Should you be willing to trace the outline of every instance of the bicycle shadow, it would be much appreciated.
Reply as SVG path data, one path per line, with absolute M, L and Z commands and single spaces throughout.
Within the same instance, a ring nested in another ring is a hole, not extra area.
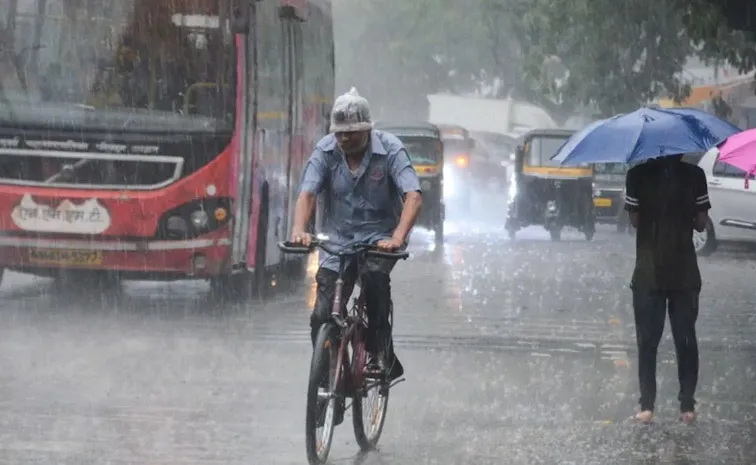
M 372 450 L 370 451 L 362 451 L 357 454 L 352 461 L 351 460 L 352 465 L 390 465 L 390 463 L 385 456 L 382 455 L 379 450 Z

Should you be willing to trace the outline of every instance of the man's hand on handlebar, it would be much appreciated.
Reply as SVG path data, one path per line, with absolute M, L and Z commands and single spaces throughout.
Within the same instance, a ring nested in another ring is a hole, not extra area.
M 392 237 L 388 239 L 380 240 L 376 243 L 377 248 L 382 251 L 387 252 L 393 252 L 399 250 L 404 246 L 403 241 Z
M 309 247 L 312 243 L 312 235 L 306 232 L 302 231 L 298 231 L 294 230 L 292 234 L 291 239 L 291 243 L 296 245 L 300 245 L 305 247 Z

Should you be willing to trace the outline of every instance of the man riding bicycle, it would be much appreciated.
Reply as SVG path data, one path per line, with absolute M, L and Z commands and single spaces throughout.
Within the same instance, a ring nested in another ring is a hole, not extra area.
M 296 205 L 291 243 L 310 245 L 312 238 L 306 229 L 309 223 L 319 194 L 325 192 L 327 206 L 324 213 L 324 231 L 332 242 L 345 247 L 362 242 L 375 243 L 378 248 L 387 251 L 395 251 L 404 247 L 421 208 L 422 201 L 419 180 L 406 151 L 399 139 L 389 133 L 373 130 L 368 101 L 353 89 L 336 99 L 331 114 L 330 134 L 318 142 L 305 168 Z M 389 317 L 392 307 L 389 275 L 397 260 L 369 257 L 364 264 L 361 277 L 365 289 L 368 318 L 367 350 L 370 354 L 372 363 L 382 370 L 389 370 L 388 377 L 393 380 L 403 375 L 403 369 L 393 352 Z M 321 325 L 329 321 L 339 262 L 337 257 L 321 252 L 319 269 L 316 275 L 318 289 L 316 302 L 311 317 L 311 330 L 313 345 Z M 357 263 L 351 262 L 347 269 L 342 300 L 346 303 L 353 290 L 357 276 Z

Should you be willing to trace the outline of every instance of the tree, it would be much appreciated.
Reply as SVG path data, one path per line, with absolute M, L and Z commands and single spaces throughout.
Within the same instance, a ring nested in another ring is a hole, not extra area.
M 720 4 L 711 0 L 690 0 L 683 3 L 683 0 L 677 0 L 682 13 L 683 21 L 687 32 L 696 45 L 699 55 L 708 62 L 726 62 L 735 67 L 742 73 L 747 73 L 756 69 L 756 19 L 749 30 L 740 30 L 732 27 L 731 24 L 739 25 L 741 21 L 733 21 L 733 15 L 742 14 L 747 18 L 744 11 L 737 9 L 727 10 Z M 756 8 L 754 6 L 751 14 L 756 15 Z
M 756 68 L 756 49 L 743 33 L 728 29 L 722 12 L 708 0 L 470 0 L 463 2 L 448 0 L 383 1 L 359 0 L 338 0 L 335 7 L 344 17 L 336 23 L 350 26 L 338 31 L 342 48 L 337 51 L 342 60 L 339 76 L 368 89 L 368 96 L 383 102 L 401 101 L 407 106 L 417 105 L 427 94 L 442 91 L 461 93 L 478 91 L 486 86 L 493 97 L 511 96 L 541 105 L 559 122 L 563 122 L 578 107 L 589 106 L 606 115 L 632 110 L 660 96 L 682 101 L 691 90 L 681 72 L 688 57 L 697 54 L 709 61 L 726 61 L 745 71 Z
M 604 115 L 630 111 L 662 95 L 668 95 L 677 100 L 685 98 L 690 90 L 680 73 L 687 58 L 695 52 L 675 4 L 671 1 L 626 0 L 622 2 L 607 0 L 537 0 L 539 14 L 534 15 L 535 36 L 541 40 L 540 52 L 530 57 L 531 75 L 538 73 L 537 66 L 546 56 L 557 56 L 569 70 L 569 77 L 556 91 L 560 99 L 594 106 Z M 542 92 L 555 93 L 547 81 L 541 85 Z

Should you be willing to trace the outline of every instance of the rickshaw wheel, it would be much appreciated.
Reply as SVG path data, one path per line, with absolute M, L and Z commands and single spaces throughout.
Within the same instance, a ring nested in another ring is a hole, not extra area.
M 595 232 L 593 231 L 586 231 L 584 234 L 585 238 L 587 241 L 591 241 L 594 237 Z
M 552 241 L 560 241 L 561 239 L 561 228 L 555 227 L 550 229 L 549 230 L 550 236 Z

